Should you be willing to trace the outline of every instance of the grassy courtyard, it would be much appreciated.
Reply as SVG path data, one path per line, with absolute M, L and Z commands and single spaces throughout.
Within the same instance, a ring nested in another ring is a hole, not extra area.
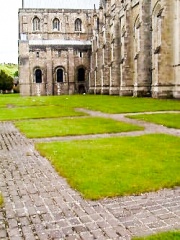
M 138 137 L 132 137 L 90 140 L 64 142 L 42 143 L 36 145 L 37 150 L 44 156 L 48 158 L 57 171 L 61 176 L 65 177 L 71 186 L 81 192 L 85 198 L 96 199 L 107 197 L 111 197 L 135 194 L 176 186 L 180 184 L 180 167 L 179 163 L 180 155 L 180 138 L 171 136 L 161 135 L 145 135 Z M 163 148 L 163 152 L 159 150 Z
M 18 95 L 6 95 L 0 94 L 0 110 L 6 109 L 6 112 L 2 114 L 10 117 L 9 118 L 18 120 L 19 116 L 16 117 L 14 112 L 18 113 L 20 110 L 24 111 L 23 107 L 28 108 L 26 107 L 31 107 L 30 111 L 34 110 L 36 113 L 36 118 L 41 117 L 41 108 L 36 108 L 42 106 L 55 107 L 59 108 L 61 112 L 65 112 L 77 108 L 84 108 L 109 113 L 128 113 L 157 111 L 176 110 L 180 110 L 180 101 L 174 100 L 162 100 L 147 98 L 120 97 L 118 96 L 94 95 L 82 95 L 60 96 L 56 96 L 34 97 L 21 97 Z M 48 110 L 43 117 L 48 117 Z M 28 119 L 34 117 L 29 115 Z M 0 119 L 1 121 L 1 114 Z
M 172 136 L 155 134 L 136 137 L 116 137 L 112 138 L 63 142 L 40 143 L 35 146 L 41 154 L 49 159 L 57 171 L 61 176 L 65 177 L 71 186 L 76 189 L 85 197 L 91 199 L 98 199 L 106 197 L 122 196 L 157 190 L 163 188 L 169 188 L 180 184 L 180 178 L 179 174 L 180 168 L 179 164 L 180 156 L 180 138 Z M 17 128 L 29 138 L 40 138 L 62 136 L 67 136 L 134 131 L 142 130 L 142 128 L 137 126 L 124 123 L 110 119 L 106 119 L 98 117 L 91 117 L 76 110 L 76 108 L 84 108 L 107 113 L 136 113 L 176 110 L 180 111 L 180 101 L 174 100 L 161 100 L 146 98 L 140 98 L 109 96 L 81 95 L 65 96 L 31 97 L 21 97 L 18 95 L 0 95 L 0 121 L 13 121 Z M 132 116 L 134 118 L 141 118 L 148 121 L 158 121 L 156 123 L 179 128 L 179 114 L 165 114 L 155 114 Z M 150 119 L 155 116 L 156 120 Z
M 133 131 L 142 130 L 144 128 L 133 125 L 122 122 L 116 121 L 112 119 L 106 119 L 98 117 L 94 117 L 78 118 L 71 117 L 69 118 L 44 119 L 42 120 L 31 120 L 21 121 L 15 122 L 16 127 L 22 132 L 29 138 L 40 138 L 51 137 L 66 136 L 85 135 L 94 134 L 111 133 L 126 132 Z
M 173 128 L 180 129 L 180 113 L 164 113 L 160 114 L 142 114 L 134 116 L 129 116 L 130 118 L 137 119 L 149 122 L 151 122 L 162 125 L 166 126 L 170 128 Z

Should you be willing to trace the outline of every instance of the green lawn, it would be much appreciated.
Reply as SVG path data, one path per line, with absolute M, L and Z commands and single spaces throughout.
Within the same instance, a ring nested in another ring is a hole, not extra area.
M 22 132 L 29 138 L 42 138 L 47 137 L 66 136 L 81 135 L 92 134 L 109 133 L 126 132 L 130 131 L 143 130 L 143 129 L 144 128 L 133 125 L 113 120 L 114 119 L 107 119 L 96 117 L 76 118 L 70 117 L 72 118 L 54 119 L 35 120 L 31 120 L 21 121 L 15 122 L 16 127 Z
M 156 234 L 151 236 L 143 237 L 134 237 L 133 240 L 180 240 L 180 231 L 171 231 L 173 232 L 168 232 Z
M 166 126 L 172 128 L 180 129 L 180 114 L 176 113 L 164 113 L 160 114 L 144 114 L 128 116 L 130 118 L 143 120 L 149 122 L 151 122 Z
M 0 111 L 0 119 L 1 121 L 5 121 L 10 120 L 8 121 L 25 119 L 53 118 L 61 117 L 74 116 L 79 116 L 86 115 L 86 114 L 75 111 L 71 108 L 67 107 L 62 107 L 50 105 L 46 106 L 42 106 L 30 107 L 24 107 L 12 108 L 14 107 L 8 108 L 1 108 Z
M 171 136 L 161 135 L 146 135 L 148 136 L 99 139 L 96 140 L 43 143 L 35 145 L 41 154 L 49 158 L 56 169 L 62 176 L 66 177 L 70 185 L 82 193 L 86 198 L 95 199 L 134 194 L 138 194 L 143 192 L 157 190 L 166 187 L 172 187 L 180 183 L 179 171 L 180 149 L 180 138 Z M 85 108 L 110 113 L 120 113 L 152 111 L 180 110 L 180 101 L 176 100 L 160 100 L 148 98 L 118 97 L 120 96 L 82 95 L 60 96 L 34 97 L 22 97 L 19 95 L 8 94 L 6 95 L 0 94 L 0 121 L 14 120 L 16 125 L 29 137 L 45 137 L 73 135 L 133 131 L 141 128 L 116 121 L 108 119 L 86 117 L 82 112 L 75 112 L 75 108 Z M 79 116 L 85 116 L 84 118 L 75 118 Z M 156 117 L 160 120 L 160 115 Z M 176 123 L 178 127 L 178 119 Z
M 135 194 L 157 190 L 163 188 L 169 188 L 180 184 L 180 166 L 179 162 L 180 158 L 180 138 L 166 135 L 144 135 L 146 136 L 102 139 L 64 142 L 42 143 L 36 144 L 36 147 L 42 155 L 48 158 L 59 174 L 66 178 L 70 185 L 81 193 L 85 198 L 94 199 Z
M 118 96 L 96 95 L 81 95 L 59 96 L 55 96 L 33 97 L 22 97 L 18 95 L 6 95 L 0 94 L 0 108 L 4 107 L 5 108 L 11 106 L 15 107 L 40 106 L 50 106 L 48 105 L 60 106 L 60 108 L 78 108 L 80 107 L 100 111 L 110 113 L 121 113 L 136 112 L 153 111 L 176 110 L 180 110 L 180 101 L 176 100 L 172 100 L 145 98 L 122 97 Z M 19 108 L 16 110 L 19 111 Z

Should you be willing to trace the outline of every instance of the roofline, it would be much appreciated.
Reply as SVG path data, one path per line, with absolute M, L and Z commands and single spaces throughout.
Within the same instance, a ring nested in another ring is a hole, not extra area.
M 29 42 L 29 46 L 54 46 L 52 45 L 61 46 L 91 46 L 91 41 L 89 40 L 85 41 L 75 40 L 60 40 L 56 39 L 58 40 L 52 39 L 54 40 L 30 40 L 26 42 Z

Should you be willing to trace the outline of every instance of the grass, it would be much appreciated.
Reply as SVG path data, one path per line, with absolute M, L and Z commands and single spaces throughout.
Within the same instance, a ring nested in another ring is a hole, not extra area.
M 166 232 L 153 235 L 145 237 L 134 237 L 133 240 L 179 240 L 180 238 L 180 231 L 169 231 L 171 232 Z
M 0 192 L 0 207 L 2 207 L 4 203 L 4 200 L 2 194 Z
M 78 141 L 43 143 L 35 145 L 41 154 L 49 158 L 58 172 L 67 179 L 71 186 L 81 192 L 84 197 L 92 199 L 128 195 L 157 190 L 166 187 L 172 187 L 180 184 L 179 170 L 180 148 L 179 150 L 180 139 L 177 137 L 162 135 L 146 135 L 148 136 L 101 139 L 82 141 Z M 0 121 L 12 120 L 16 121 L 16 125 L 30 137 L 42 137 L 68 135 L 101 133 L 138 130 L 139 128 L 108 119 L 94 118 L 85 117 L 81 119 L 75 118 L 77 116 L 83 116 L 84 114 L 75 111 L 75 108 L 85 108 L 110 113 L 120 113 L 152 111 L 180 110 L 180 101 L 176 100 L 161 100 L 146 98 L 139 98 L 112 96 L 82 95 L 60 96 L 34 97 L 24 97 L 8 94 L 10 95 L 0 95 Z
M 32 97 L 22 97 L 18 95 L 14 96 L 15 95 L 0 95 L 0 108 L 7 108 L 9 105 L 12 106 L 19 111 L 19 107 L 25 107 L 50 106 L 48 105 L 58 106 L 61 108 L 81 108 L 79 107 L 110 113 L 123 113 L 151 111 L 179 110 L 180 110 L 180 101 L 176 100 L 172 100 L 145 98 L 122 97 L 118 96 L 96 95 L 81 95 L 59 96 Z M 7 113 L 8 115 L 8 110 Z
M 137 137 L 115 138 L 64 142 L 40 143 L 36 145 L 37 150 L 44 156 L 48 158 L 59 174 L 67 179 L 68 183 L 74 188 L 78 190 L 85 198 L 94 199 L 98 199 L 106 197 L 125 196 L 123 195 L 139 194 L 145 192 L 153 191 L 164 188 L 169 188 L 180 184 L 180 167 L 179 163 L 180 157 L 180 138 L 166 135 L 145 135 L 143 136 Z M 165 149 L 164 151 L 160 151 L 160 149 Z
M 138 119 L 143 120 L 149 122 L 151 122 L 162 125 L 172 128 L 180 129 L 180 114 L 176 113 L 165 113 L 161 114 L 143 114 L 131 116 L 127 116 L 134 119 Z
M 21 121 L 15 122 L 16 127 L 22 132 L 29 138 L 41 138 L 48 137 L 65 136 L 82 135 L 91 134 L 110 133 L 125 132 L 139 130 L 144 130 L 142 129 L 144 128 L 133 125 L 113 120 L 114 119 L 106 119 L 98 117 L 75 118 L 71 117 L 72 118 L 54 119 L 35 120 L 31 120 Z
M 43 106 L 29 107 L 13 108 L 15 107 L 5 108 L 1 108 L 0 111 L 0 120 L 3 121 L 7 121 L 27 119 L 52 118 L 62 117 L 71 116 L 79 116 L 86 115 L 86 114 L 78 112 L 75 112 L 72 108 L 66 107 L 68 108 L 61 108 L 58 106 L 48 105 L 50 106 Z

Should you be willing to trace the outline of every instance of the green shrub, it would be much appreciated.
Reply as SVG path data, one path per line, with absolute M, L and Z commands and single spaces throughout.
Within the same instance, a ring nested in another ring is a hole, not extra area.
M 13 78 L 5 73 L 5 72 L 1 70 L 0 73 L 0 89 L 3 93 L 7 91 L 11 91 L 13 87 Z

